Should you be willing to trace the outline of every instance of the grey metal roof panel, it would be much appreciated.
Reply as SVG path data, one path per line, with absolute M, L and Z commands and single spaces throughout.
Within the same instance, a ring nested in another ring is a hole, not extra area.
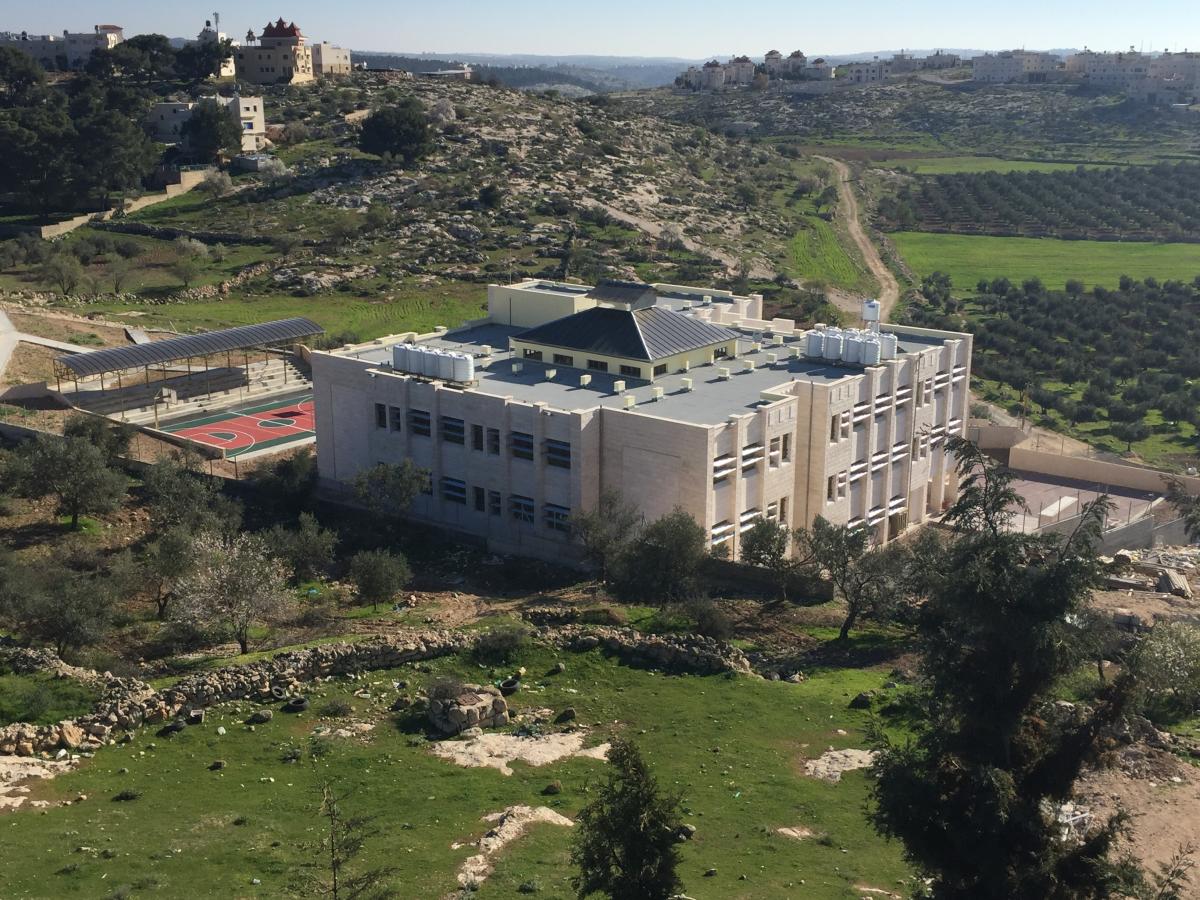
M 645 304 L 652 303 L 656 297 L 656 291 L 652 286 L 645 283 L 615 280 L 602 280 L 585 294 L 588 298 L 603 302 L 614 302 L 632 304 Z
M 516 339 L 562 348 L 624 358 L 650 360 L 649 354 L 633 315 L 629 310 L 605 307 L 596 307 L 534 327 L 517 335 Z
M 77 376 L 81 377 L 172 362 L 230 351 L 251 348 L 314 336 L 325 333 L 323 329 L 307 318 L 297 317 L 288 319 L 177 337 L 155 342 L 61 356 L 56 361 Z
M 657 359 L 735 339 L 739 336 L 735 331 L 659 307 L 636 310 L 633 314 L 637 322 L 650 359 Z

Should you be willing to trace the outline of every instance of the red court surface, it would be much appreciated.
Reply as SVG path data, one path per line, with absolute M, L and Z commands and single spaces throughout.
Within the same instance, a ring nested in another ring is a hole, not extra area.
M 312 438 L 315 433 L 312 395 L 310 394 L 230 410 L 164 425 L 161 430 L 201 443 L 223 449 L 227 458 L 233 458 L 244 454 L 282 446 Z

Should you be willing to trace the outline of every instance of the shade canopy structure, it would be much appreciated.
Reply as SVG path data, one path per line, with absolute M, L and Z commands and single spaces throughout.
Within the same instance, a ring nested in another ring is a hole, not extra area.
M 288 319 L 176 337 L 161 341 L 60 356 L 54 361 L 61 374 L 78 379 L 106 373 L 126 371 L 211 356 L 216 354 L 284 345 L 323 334 L 325 330 L 307 318 L 296 317 Z

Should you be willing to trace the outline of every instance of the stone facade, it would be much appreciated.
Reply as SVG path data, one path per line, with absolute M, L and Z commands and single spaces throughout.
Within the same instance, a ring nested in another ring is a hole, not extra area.
M 506 701 L 498 689 L 490 685 L 464 685 L 462 694 L 451 698 L 431 698 L 429 702 L 429 719 L 435 729 L 445 735 L 456 735 L 470 728 L 482 728 L 501 727 L 509 723 L 509 715 Z

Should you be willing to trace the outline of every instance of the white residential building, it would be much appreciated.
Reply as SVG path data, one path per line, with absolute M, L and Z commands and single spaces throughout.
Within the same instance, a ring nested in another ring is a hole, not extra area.
M 155 103 L 151 108 L 145 121 L 151 136 L 162 143 L 177 144 L 182 140 L 183 125 L 190 119 L 193 111 L 200 103 L 218 103 L 224 106 L 232 116 L 237 117 L 242 134 L 241 148 L 243 152 L 255 152 L 266 147 L 266 128 L 264 107 L 262 98 L 257 96 L 244 97 L 236 94 L 230 97 L 210 97 L 195 101 L 171 101 Z
M 111 49 L 124 40 L 123 29 L 115 25 L 95 25 L 93 32 L 73 33 L 64 30 L 62 35 L 32 35 L 23 31 L 19 33 L 6 33 L 0 36 L 0 46 L 5 46 L 25 52 L 39 62 L 45 69 L 78 69 L 86 65 L 93 51 Z
M 340 75 L 349 75 L 352 69 L 350 51 L 323 41 L 311 45 L 314 74 L 318 77 L 326 77 Z
M 1053 54 L 1020 50 L 1014 50 L 993 54 L 989 53 L 972 59 L 973 80 L 977 82 L 992 83 L 1038 83 L 1048 81 L 1060 64 L 1059 58 Z
M 226 33 L 218 31 L 211 20 L 206 20 L 203 29 L 199 32 L 196 43 L 205 43 L 220 44 L 229 39 Z M 217 74 L 217 78 L 233 78 L 236 73 L 236 65 L 234 55 L 230 56 L 222 60 Z
M 790 319 L 762 320 L 762 297 L 673 285 L 608 282 L 595 287 L 540 281 L 488 287 L 488 316 L 451 331 L 398 335 L 338 351 L 312 353 L 319 475 L 325 489 L 344 492 L 358 473 L 373 465 L 410 459 L 431 473 L 429 488 L 410 508 L 413 518 L 473 536 L 494 550 L 561 560 L 572 556 L 571 516 L 595 506 L 602 490 L 617 489 L 652 520 L 680 506 L 703 527 L 713 546 L 725 545 L 737 559 L 742 534 L 760 517 L 806 526 L 819 514 L 836 523 L 868 524 L 876 541 L 888 541 L 943 510 L 957 496 L 953 462 L 945 450 L 946 439 L 965 432 L 972 337 L 963 334 L 885 325 L 879 331 L 797 330 Z

